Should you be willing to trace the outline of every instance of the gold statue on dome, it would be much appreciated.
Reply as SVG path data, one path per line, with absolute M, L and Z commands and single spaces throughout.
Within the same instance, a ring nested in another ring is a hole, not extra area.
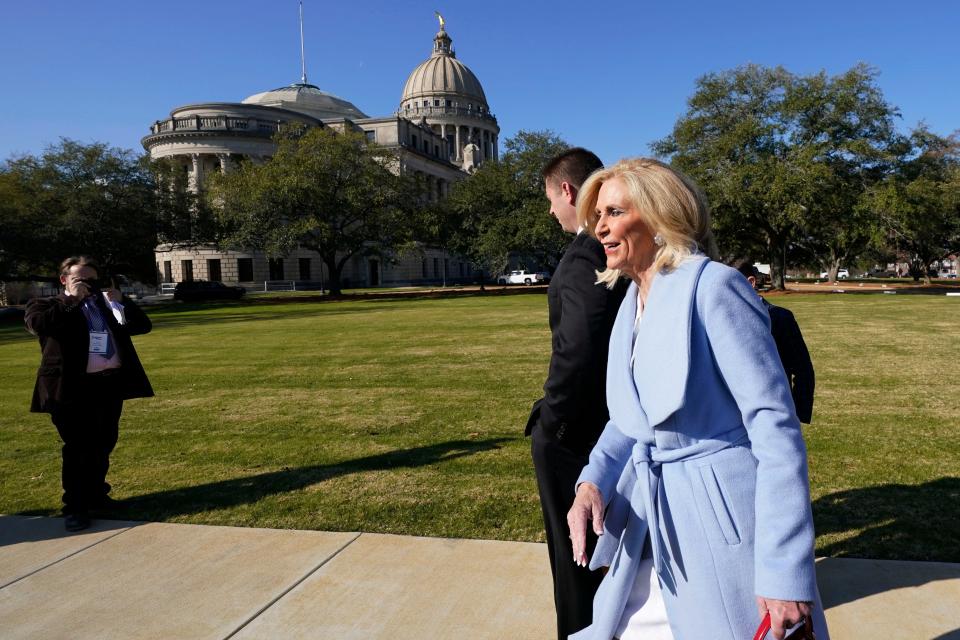
M 442 15 L 437 11 L 435 11 L 435 14 L 439 21 L 440 26 L 440 30 L 444 30 L 445 28 L 445 21 Z

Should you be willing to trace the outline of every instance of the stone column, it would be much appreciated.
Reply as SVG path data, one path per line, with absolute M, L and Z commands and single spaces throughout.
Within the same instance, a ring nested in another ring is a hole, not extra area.
M 456 142 L 455 159 L 457 163 L 462 162 L 462 154 L 461 133 L 461 126 L 457 123 L 455 132 Z
M 221 172 L 225 174 L 232 169 L 232 166 L 230 158 L 230 154 L 226 153 L 221 153 L 216 155 L 219 160 Z
M 197 194 L 202 186 L 203 177 L 202 166 L 202 155 L 197 153 L 190 155 L 192 163 L 192 170 L 189 176 L 188 185 L 189 190 Z

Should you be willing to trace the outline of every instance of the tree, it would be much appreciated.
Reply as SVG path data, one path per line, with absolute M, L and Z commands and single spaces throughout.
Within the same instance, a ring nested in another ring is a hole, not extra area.
M 277 135 L 277 152 L 264 164 L 243 163 L 234 172 L 213 176 L 209 182 L 207 202 L 217 214 L 222 225 L 222 245 L 259 248 L 274 256 L 284 255 L 299 246 L 316 251 L 330 272 L 330 293 L 341 294 L 341 272 L 348 260 L 355 255 L 387 256 L 413 240 L 412 231 L 419 226 L 411 222 L 424 198 L 415 181 L 400 171 L 400 158 L 387 149 L 368 143 L 363 135 L 352 132 L 337 133 L 327 128 L 316 127 L 311 129 L 286 128 Z
M 783 289 L 788 251 L 802 249 L 819 262 L 832 264 L 834 271 L 841 261 L 866 243 L 870 227 L 856 207 L 860 197 L 873 181 L 880 179 L 896 140 L 892 124 L 896 111 L 884 101 L 874 82 L 875 72 L 861 65 L 831 79 L 823 73 L 800 78 L 783 69 L 749 65 L 700 78 L 685 115 L 676 122 L 672 134 L 652 145 L 656 154 L 668 157 L 675 166 L 690 175 L 704 189 L 711 204 L 718 243 L 726 257 L 760 252 L 771 262 L 774 285 Z
M 4 232 L 0 248 L 8 273 L 25 274 L 35 269 L 53 272 L 60 260 L 69 255 L 82 253 L 97 257 L 105 273 L 123 273 L 152 281 L 155 274 L 153 251 L 156 241 L 156 191 L 153 179 L 143 158 L 130 151 L 111 147 L 102 143 L 85 144 L 62 138 L 58 144 L 48 147 L 40 157 L 30 155 L 9 159 L 0 169 L 0 193 L 5 201 L 0 210 Z
M 30 220 L 29 197 L 17 175 L 5 168 L 0 168 L 0 279 L 19 276 L 29 273 L 38 266 L 39 250 L 43 243 L 39 240 L 44 227 L 35 220 Z
M 895 170 L 868 192 L 864 207 L 878 213 L 881 221 L 874 239 L 879 246 L 895 247 L 908 253 L 910 264 L 910 274 L 917 282 L 921 277 L 929 284 L 929 268 L 931 264 L 960 249 L 960 141 L 955 137 L 940 137 L 921 126 L 910 135 L 910 153 L 905 155 Z
M 905 139 L 896 133 L 894 121 L 899 112 L 884 99 L 875 82 L 876 72 L 863 65 L 859 65 L 831 79 L 824 73 L 798 78 L 787 100 L 787 108 L 797 121 L 792 143 L 809 150 L 813 157 L 812 176 L 816 182 L 815 193 L 804 216 L 801 235 L 794 244 L 806 251 L 822 269 L 828 272 L 830 281 L 836 281 L 839 268 L 867 250 L 877 224 L 876 214 L 862 204 L 869 189 L 883 179 L 895 165 L 896 159 L 907 147 Z
M 450 195 L 441 205 L 437 214 L 451 249 L 481 268 L 481 274 L 499 272 L 506 267 L 511 252 L 527 255 L 547 264 L 556 265 L 569 241 L 556 222 L 548 214 L 549 208 L 543 194 L 542 167 L 555 155 L 569 146 L 550 131 L 529 132 L 521 131 L 505 143 L 505 150 L 498 161 L 488 161 L 471 176 L 454 185 Z
M 217 217 L 208 204 L 202 193 L 190 188 L 188 175 L 185 166 L 173 158 L 160 158 L 149 162 L 149 168 L 154 177 L 157 188 L 156 196 L 157 204 L 156 225 L 159 242 L 177 246 L 189 246 L 207 244 L 217 244 L 222 238 L 223 230 Z

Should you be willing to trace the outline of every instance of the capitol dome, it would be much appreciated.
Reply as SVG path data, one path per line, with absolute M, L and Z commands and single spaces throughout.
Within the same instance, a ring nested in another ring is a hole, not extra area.
M 343 118 L 356 119 L 363 119 L 369 117 L 350 102 L 334 95 L 320 90 L 317 86 L 302 82 L 249 96 L 243 100 L 242 104 L 253 104 L 281 108 L 309 115 L 321 119 Z
M 404 86 L 401 99 L 401 106 L 411 100 L 426 97 L 435 97 L 458 98 L 462 102 L 466 101 L 465 106 L 472 101 L 473 106 L 487 108 L 486 96 L 478 79 L 468 67 L 458 60 L 451 46 L 452 41 L 443 28 L 434 37 L 434 47 L 431 57 L 416 67 L 409 76 Z

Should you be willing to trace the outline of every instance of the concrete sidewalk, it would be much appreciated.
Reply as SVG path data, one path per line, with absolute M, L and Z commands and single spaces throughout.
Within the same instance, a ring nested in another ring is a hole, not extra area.
M 87 531 L 67 535 L 59 518 L 0 516 L 0 636 L 4 639 L 116 639 L 147 638 L 184 639 L 444 639 L 550 640 L 555 637 L 549 567 L 545 544 L 437 539 L 385 535 L 100 521 Z M 960 564 L 824 559 L 818 563 L 819 580 L 834 640 L 881 638 L 888 640 L 960 640 Z

